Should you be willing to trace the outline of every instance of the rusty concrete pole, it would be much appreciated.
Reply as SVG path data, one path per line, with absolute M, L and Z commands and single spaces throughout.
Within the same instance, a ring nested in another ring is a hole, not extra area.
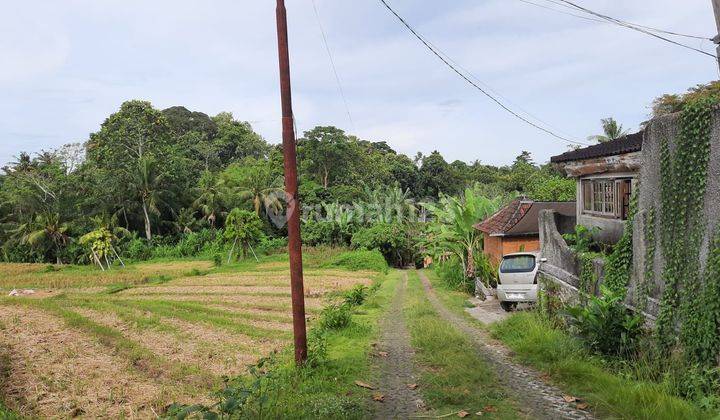
M 286 10 L 284 0 L 277 0 L 276 16 L 277 26 L 280 79 L 282 114 L 282 128 L 285 182 L 286 199 L 287 203 L 288 243 L 290 266 L 293 325 L 296 364 L 300 365 L 304 363 L 307 357 L 307 344 L 301 245 L 300 226 L 300 205 L 297 192 L 298 187 L 297 178 L 296 148 L 292 107 Z

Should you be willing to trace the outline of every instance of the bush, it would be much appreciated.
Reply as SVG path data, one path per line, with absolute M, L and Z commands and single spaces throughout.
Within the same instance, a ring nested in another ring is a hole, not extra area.
M 279 238 L 264 238 L 257 247 L 257 252 L 267 255 L 282 253 L 286 252 L 288 244 L 288 239 L 284 237 Z
M 122 255 L 131 260 L 140 261 L 149 260 L 152 256 L 152 248 L 148 244 L 146 240 L 135 236 L 124 246 L 124 251 Z
M 351 307 L 346 304 L 330 304 L 322 310 L 319 323 L 321 329 L 328 330 L 337 330 L 345 328 L 350 324 L 352 317 Z
M 365 300 L 368 293 L 368 289 L 365 285 L 359 284 L 353 287 L 352 289 L 345 293 L 344 298 L 345 303 L 351 306 L 358 306 L 362 304 Z
M 332 258 L 327 262 L 321 265 L 321 267 L 337 267 L 347 269 L 352 271 L 363 270 L 369 270 L 387 273 L 388 269 L 388 265 L 383 256 L 378 250 L 357 250 L 353 251 L 344 252 Z
M 350 244 L 353 233 L 352 225 L 342 226 L 332 221 L 318 221 L 311 219 L 303 223 L 301 227 L 302 235 L 304 243 L 311 246 L 324 245 L 346 246 Z
M 408 226 L 399 224 L 379 223 L 370 227 L 359 230 L 352 236 L 351 243 L 354 248 L 366 249 L 370 250 L 375 249 L 379 250 L 383 255 L 388 263 L 397 267 L 401 267 L 414 262 L 415 247 L 410 237 Z
M 464 292 L 472 295 L 475 291 L 475 280 L 466 277 L 461 263 L 456 257 L 452 257 L 447 260 L 438 262 L 434 264 L 434 269 L 438 276 L 445 284 L 450 289 Z
M 622 304 L 623 294 L 613 292 L 605 287 L 601 286 L 602 297 L 591 296 L 589 301 L 583 306 L 568 307 L 566 310 L 571 328 L 580 335 L 591 350 L 604 355 L 628 357 L 636 353 L 641 335 L 643 331 L 643 317 L 633 314 Z
M 598 250 L 598 244 L 594 241 L 593 237 L 599 230 L 598 226 L 590 229 L 582 225 L 575 225 L 575 232 L 562 235 L 569 247 L 573 249 L 577 253 L 584 253 Z

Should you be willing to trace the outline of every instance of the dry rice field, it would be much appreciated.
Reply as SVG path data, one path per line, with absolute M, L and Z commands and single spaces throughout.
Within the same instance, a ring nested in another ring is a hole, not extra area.
M 21 264 L 0 264 L 0 375 L 0 396 L 7 407 L 26 417 L 153 418 L 172 402 L 195 403 L 209 402 L 209 393 L 220 386 L 223 377 L 240 374 L 257 359 L 289 344 L 291 337 L 289 278 L 286 263 L 274 262 L 236 269 L 229 268 L 215 269 L 205 260 L 139 264 L 102 273 L 88 267 L 55 269 L 43 265 Z M 370 284 L 374 273 L 314 269 L 305 272 L 306 302 L 310 323 L 329 297 L 359 284 Z M 33 288 L 34 294 L 18 297 L 6 296 L 14 288 Z

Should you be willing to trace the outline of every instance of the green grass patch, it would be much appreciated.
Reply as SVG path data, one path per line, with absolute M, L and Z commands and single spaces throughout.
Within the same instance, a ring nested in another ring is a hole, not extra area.
M 352 271 L 365 270 L 375 271 L 384 273 L 388 273 L 388 266 L 386 261 L 382 254 L 377 250 L 355 250 L 341 253 L 331 258 L 320 266 L 327 268 L 331 267 L 342 268 Z
M 405 314 L 412 338 L 412 344 L 416 351 L 416 360 L 422 371 L 420 382 L 420 388 L 427 404 L 432 407 L 435 414 L 442 415 L 463 410 L 473 414 L 479 411 L 484 411 L 486 416 L 492 418 L 518 418 L 517 405 L 509 396 L 506 390 L 500 385 L 494 372 L 476 352 L 470 339 L 443 320 L 433 309 L 424 293 L 417 273 L 413 272 L 409 277 Z M 493 408 L 487 410 L 488 405 Z
M 464 292 L 454 289 L 441 279 L 438 273 L 434 270 L 422 270 L 427 277 L 432 285 L 439 299 L 445 307 L 463 317 L 477 327 L 485 329 L 487 326 L 466 312 L 464 309 L 475 306 L 468 301 L 472 296 Z
M 513 350 L 519 360 L 547 373 L 567 392 L 587 400 L 600 417 L 638 419 L 670 419 L 689 418 L 698 419 L 715 417 L 686 401 L 671 395 L 659 384 L 627 379 L 608 371 L 601 366 L 600 360 L 591 357 L 578 340 L 555 328 L 534 312 L 522 312 L 491 326 L 492 334 Z

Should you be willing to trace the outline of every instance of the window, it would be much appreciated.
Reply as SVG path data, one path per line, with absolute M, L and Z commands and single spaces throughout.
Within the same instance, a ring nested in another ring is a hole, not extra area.
M 503 258 L 500 268 L 500 272 L 505 273 L 512 273 L 531 272 L 535 267 L 535 257 L 532 255 L 517 255 L 515 256 L 507 256 Z
M 584 213 L 606 217 L 617 218 L 622 220 L 626 219 L 629 211 L 629 205 L 631 190 L 631 179 L 627 178 L 602 178 L 598 179 L 583 180 L 581 183 L 582 189 L 582 209 Z

